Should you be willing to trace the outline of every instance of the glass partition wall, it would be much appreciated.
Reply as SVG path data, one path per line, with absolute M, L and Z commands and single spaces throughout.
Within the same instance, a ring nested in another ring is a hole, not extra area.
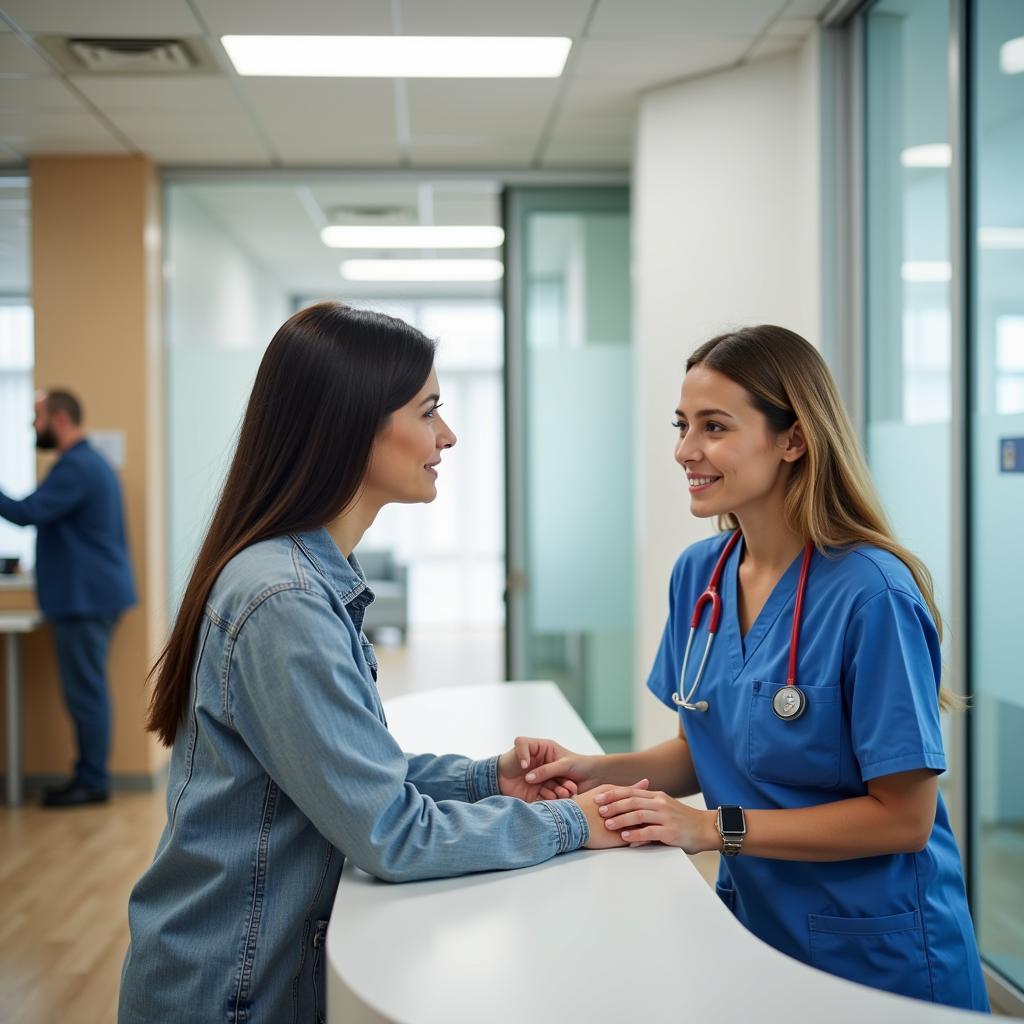
M 983 954 L 994 968 L 1024 990 L 1024 660 L 1021 656 L 1021 617 L 1024 610 L 1024 245 L 1024 4 L 1019 0 L 980 0 L 970 8 L 970 159 L 972 187 L 969 222 L 971 291 L 970 316 L 970 511 L 971 623 L 970 674 L 972 698 L 972 872 L 975 915 Z
M 943 786 L 964 798 L 957 828 L 965 858 L 973 914 L 996 1008 L 1024 1012 L 1024 676 L 1019 623 L 1024 606 L 1024 197 L 1024 4 L 1017 0 L 879 0 L 860 8 L 848 37 L 861 47 L 862 93 L 863 298 L 866 443 L 873 472 L 899 538 L 924 558 L 933 573 L 946 628 L 946 679 L 972 698 L 966 719 L 945 715 L 948 747 L 951 733 L 967 739 Z

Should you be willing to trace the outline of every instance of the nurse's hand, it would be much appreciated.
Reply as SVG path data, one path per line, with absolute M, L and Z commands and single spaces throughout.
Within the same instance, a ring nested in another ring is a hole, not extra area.
M 610 787 L 603 787 L 596 792 L 595 800 L 606 831 L 616 833 L 630 846 L 653 842 L 678 847 L 688 853 L 721 849 L 721 840 L 715 821 L 715 812 L 693 808 L 662 792 L 651 792 L 635 787 Z
M 569 771 L 562 771 L 554 767 L 574 761 L 587 761 L 552 740 L 520 736 L 515 738 L 514 747 L 499 758 L 499 787 L 503 795 L 515 796 L 530 802 L 537 799 L 565 799 L 597 784 L 596 780 L 581 786 L 580 779 Z
M 589 837 L 584 846 L 589 849 L 602 849 L 630 845 L 617 832 L 607 829 L 600 813 L 600 801 L 602 793 L 613 787 L 600 787 L 586 793 L 580 794 L 572 798 L 580 807 L 586 816 L 589 827 Z M 637 792 L 641 792 L 649 784 L 647 779 L 637 782 L 633 788 Z
M 523 737 L 516 737 L 515 748 L 524 767 L 526 783 L 542 785 L 546 789 L 559 786 L 569 792 L 556 794 L 562 797 L 588 791 L 602 784 L 603 780 L 598 776 L 598 768 L 601 760 L 600 756 L 581 755 L 571 751 L 552 740 Z
M 514 747 L 500 756 L 498 762 L 498 785 L 502 795 L 514 797 L 527 801 L 564 799 L 574 796 L 578 790 L 576 783 L 566 778 L 545 774 L 542 780 L 528 777 L 551 758 L 561 756 L 553 752 L 570 753 L 552 740 L 516 737 Z

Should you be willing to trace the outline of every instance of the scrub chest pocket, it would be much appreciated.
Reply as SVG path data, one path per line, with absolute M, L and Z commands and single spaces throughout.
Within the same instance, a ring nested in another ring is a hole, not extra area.
M 760 781 L 777 784 L 831 789 L 837 787 L 840 779 L 840 759 L 842 716 L 842 703 L 839 684 L 802 687 L 807 700 L 806 710 L 799 718 L 786 721 L 780 719 L 773 711 L 772 700 L 784 684 L 755 680 L 752 685 L 749 720 L 748 749 L 748 766 L 751 777 Z

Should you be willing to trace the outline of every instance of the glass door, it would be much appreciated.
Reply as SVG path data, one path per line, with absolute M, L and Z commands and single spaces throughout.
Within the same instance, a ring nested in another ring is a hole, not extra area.
M 505 195 L 506 258 L 507 502 L 507 611 L 509 679 L 554 679 L 606 749 L 627 748 L 632 734 L 633 539 L 633 398 L 629 267 L 630 225 L 627 188 L 522 188 L 510 188 Z

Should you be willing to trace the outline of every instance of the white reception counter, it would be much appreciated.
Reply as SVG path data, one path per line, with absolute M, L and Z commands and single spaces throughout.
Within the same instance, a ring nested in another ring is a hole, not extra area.
M 841 980 L 778 953 L 739 925 L 682 852 L 661 846 L 607 851 L 579 851 L 528 869 L 398 885 L 379 882 L 348 863 L 344 869 L 327 935 L 327 1004 L 329 1024 L 532 1024 L 623 1021 L 782 1024 L 800 1022 L 922 1024 L 980 1020 L 978 1015 L 897 997 Z M 481 758 L 508 748 L 515 734 L 550 736 L 579 751 L 599 752 L 598 745 L 553 683 L 519 683 L 444 690 L 398 698 L 385 706 L 391 730 L 408 752 L 458 752 Z

